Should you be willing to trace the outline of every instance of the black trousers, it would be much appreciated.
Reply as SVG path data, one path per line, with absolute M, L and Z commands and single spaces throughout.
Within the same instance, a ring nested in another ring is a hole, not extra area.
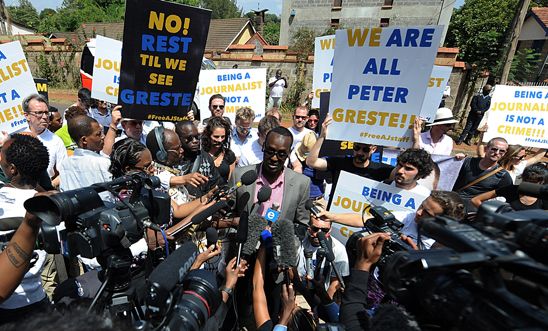
M 465 140 L 469 141 L 471 139 L 477 134 L 477 129 L 483 117 L 483 113 L 482 115 L 478 115 L 470 113 L 467 119 L 466 124 L 458 140 L 458 143 L 462 143 Z

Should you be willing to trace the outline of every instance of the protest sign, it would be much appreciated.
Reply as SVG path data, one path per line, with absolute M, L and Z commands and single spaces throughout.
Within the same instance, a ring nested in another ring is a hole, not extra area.
M 122 51 L 122 42 L 117 40 L 97 35 L 96 40 L 96 47 L 93 70 L 93 79 L 91 93 L 92 98 L 109 102 L 114 104 L 118 104 L 118 95 L 120 79 L 120 71 Z
M 264 116 L 265 112 L 266 74 L 266 68 L 260 68 L 258 69 L 230 69 L 204 70 L 200 72 L 199 81 L 199 95 L 201 108 L 200 115 L 202 119 L 210 117 L 211 113 L 208 107 L 210 97 L 215 94 L 221 94 L 225 99 L 224 116 L 228 117 L 234 124 L 236 111 L 243 107 L 250 107 L 255 113 L 255 121 L 259 121 Z
M 331 88 L 333 64 L 335 44 L 335 35 L 329 35 L 315 38 L 314 64 L 313 75 L 313 91 L 314 95 L 312 101 L 312 108 L 320 108 L 320 94 L 323 92 L 328 92 Z
M 434 65 L 432 71 L 428 84 L 425 95 L 420 114 L 420 117 L 426 119 L 426 121 L 430 123 L 433 121 L 434 117 L 442 99 L 443 93 L 449 81 L 449 78 L 452 71 L 452 67 L 448 66 L 442 66 Z
M 333 70 L 333 79 L 329 109 L 334 121 L 330 128 L 328 138 L 336 140 L 348 140 L 384 146 L 411 147 L 412 129 L 415 116 L 419 115 L 439 44 L 442 29 L 438 26 L 427 27 L 387 28 L 370 28 L 338 30 L 336 36 L 335 58 Z
M 483 141 L 486 142 L 495 137 L 502 137 L 513 144 L 518 144 L 525 146 L 544 148 L 548 148 L 548 138 L 546 130 L 548 119 L 548 87 L 543 86 L 527 87 L 497 85 L 492 96 L 489 112 L 488 131 L 484 134 Z
M 401 221 L 407 215 L 416 211 L 427 196 L 409 192 L 395 187 L 343 171 L 341 171 L 330 208 L 330 212 L 339 213 L 357 213 L 361 214 L 364 208 L 366 217 L 370 215 L 367 209 L 372 204 L 376 206 L 382 206 L 392 212 L 397 219 Z M 362 229 L 333 223 L 332 235 L 344 244 L 352 233 Z
M 32 94 L 36 94 L 37 90 L 26 59 L 19 41 L 12 42 L 0 45 L 0 102 L 2 106 L 0 109 L 0 131 L 4 131 L 11 133 L 21 130 L 27 127 L 27 122 L 25 118 L 22 106 L 22 102 L 24 98 Z
M 126 7 L 119 94 L 119 102 L 122 106 L 122 115 L 129 118 L 162 121 L 182 121 L 192 105 L 209 28 L 211 11 L 164 1 L 154 0 L 143 1 L 137 0 L 126 0 Z
M 37 92 L 41 95 L 47 99 L 49 98 L 48 89 L 48 80 L 43 78 L 34 78 L 34 82 L 36 86 Z

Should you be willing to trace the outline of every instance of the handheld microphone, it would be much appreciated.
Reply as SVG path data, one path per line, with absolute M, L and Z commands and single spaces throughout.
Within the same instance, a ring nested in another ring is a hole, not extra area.
M 163 317 L 169 310 L 169 306 L 166 302 L 173 302 L 170 299 L 172 290 L 177 284 L 182 282 L 185 276 L 190 269 L 198 253 L 197 247 L 192 242 L 188 241 L 171 254 L 153 270 L 148 279 L 147 292 L 145 299 L 147 310 L 146 315 L 149 317 Z
M 274 258 L 279 267 L 284 269 L 297 266 L 297 249 L 295 241 L 294 225 L 289 219 L 282 219 L 272 224 L 272 230 Z
M 238 244 L 238 248 L 237 261 L 236 265 L 237 267 L 240 263 L 242 248 L 242 247 L 248 236 L 248 220 L 249 216 L 247 212 L 243 211 L 240 217 L 237 233 L 236 236 L 236 241 Z
M 222 198 L 230 195 L 236 191 L 237 189 L 243 185 L 245 186 L 249 185 L 253 183 L 257 180 L 258 176 L 257 172 L 254 170 L 249 170 L 242 175 L 240 181 L 239 181 L 233 186 L 225 190 L 225 189 L 221 190 L 216 194 L 208 200 L 208 203 L 212 201 L 217 200 L 217 201 Z
M 254 254 L 258 248 L 261 234 L 264 229 L 265 229 L 267 225 L 267 221 L 262 217 L 256 214 L 250 214 L 248 222 L 248 235 L 242 247 L 242 254 L 245 256 L 250 256 Z
M 316 233 L 321 247 L 325 250 L 326 254 L 326 259 L 329 263 L 335 274 L 338 280 L 341 285 L 341 288 L 345 289 L 345 284 L 339 272 L 334 263 L 335 257 L 331 246 L 326 237 L 326 234 L 322 231 Z
M 322 210 L 317 206 L 314 204 L 312 200 L 307 200 L 305 203 L 305 209 L 312 213 L 316 218 L 319 218 L 319 214 Z
M 210 227 L 206 229 L 206 233 L 207 247 L 209 247 L 212 245 L 216 245 L 218 240 L 218 233 L 216 229 L 212 227 Z
M 314 278 L 316 281 L 320 281 L 321 275 L 321 267 L 325 259 L 325 251 L 323 248 L 319 248 L 316 252 L 316 266 L 314 272 Z
M 218 211 L 224 208 L 232 208 L 233 201 L 220 201 L 208 207 L 199 213 L 193 216 L 191 220 L 184 224 L 180 225 L 183 222 L 180 222 L 166 230 L 166 234 L 174 236 L 181 232 L 185 231 L 194 225 L 198 225 L 214 214 Z
M 314 268 L 312 260 L 313 252 L 314 251 L 304 250 L 305 261 L 306 276 L 311 279 L 314 278 Z

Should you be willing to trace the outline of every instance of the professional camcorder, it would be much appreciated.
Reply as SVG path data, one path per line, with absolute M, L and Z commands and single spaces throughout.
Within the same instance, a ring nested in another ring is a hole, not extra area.
M 530 330 L 548 330 L 548 309 L 547 300 L 548 268 L 546 264 L 548 215 L 545 211 L 535 210 L 501 213 L 493 212 L 508 210 L 505 204 L 495 201 L 482 204 L 474 221 L 468 225 L 443 216 L 419 220 L 419 231 L 445 247 L 430 250 L 395 252 L 386 262 L 381 273 L 381 281 L 387 293 L 413 313 L 422 328 L 450 329 L 505 330 L 525 329 Z
M 49 196 L 39 196 L 27 200 L 24 205 L 26 209 L 44 221 L 42 231 L 45 235 L 45 249 L 50 253 L 60 253 L 60 244 L 56 242 L 57 236 L 55 226 L 63 222 L 66 229 L 66 238 L 68 242 L 69 252 L 72 256 L 80 255 L 87 258 L 97 257 L 108 250 L 128 247 L 142 238 L 144 227 L 158 228 L 158 225 L 169 223 L 170 217 L 170 198 L 168 194 L 153 189 L 161 185 L 158 177 L 149 177 L 142 172 L 118 178 L 110 182 L 95 184 L 89 187 L 64 192 Z M 114 196 L 119 197 L 115 203 L 104 202 L 98 194 L 102 192 L 109 192 Z

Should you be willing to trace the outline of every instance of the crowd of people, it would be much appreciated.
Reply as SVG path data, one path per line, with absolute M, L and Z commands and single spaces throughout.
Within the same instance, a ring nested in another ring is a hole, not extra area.
M 282 126 L 279 107 L 287 81 L 279 71 L 269 81 L 271 107 L 254 128 L 255 112 L 249 108 L 237 109 L 234 124 L 224 115 L 225 98 L 214 94 L 209 101 L 211 117 L 198 121 L 163 123 L 122 117 L 120 106 L 113 107 L 105 102 L 92 99 L 88 89 L 80 89 L 76 103 L 61 113 L 40 95 L 29 95 L 21 104 L 29 127 L 25 131 L 2 136 L 0 154 L 1 177 L 3 184 L 0 188 L 0 247 L 0 324 L 28 322 L 35 314 L 51 311 L 69 298 L 72 305 L 91 301 L 100 287 L 105 266 L 101 259 L 50 254 L 34 245 L 43 220 L 25 210 L 24 203 L 30 198 L 75 190 L 134 174 L 157 176 L 161 185 L 155 189 L 169 196 L 169 211 L 160 230 L 150 227 L 143 231 L 143 238 L 126 247 L 136 261 L 142 262 L 137 278 L 142 280 L 136 288 L 144 289 L 148 275 L 184 242 L 191 241 L 201 250 L 190 269 L 205 269 L 215 272 L 222 285 L 217 293 L 222 301 L 212 322 L 206 324 L 205 329 L 314 330 L 320 322 L 339 323 L 349 330 L 368 329 L 381 300 L 368 300 L 368 282 L 374 281 L 373 270 L 382 253 L 383 244 L 391 238 L 387 233 L 374 233 L 358 240 L 356 258 L 350 261 L 344 244 L 332 236 L 333 223 L 362 228 L 369 218 L 362 213 L 334 213 L 329 211 L 342 170 L 406 191 L 427 197 L 415 212 L 393 212 L 396 219 L 403 223 L 400 238 L 416 249 L 437 249 L 435 240 L 419 233 L 417 221 L 442 214 L 462 221 L 486 200 L 503 199 L 515 210 L 548 209 L 548 197 L 533 197 L 518 192 L 519 182 L 545 184 L 548 180 L 545 149 L 533 150 L 511 144 L 501 137 L 493 138 L 484 145 L 479 141 L 476 157 L 454 152 L 454 144 L 471 144 L 483 115 L 489 109 L 491 85 L 473 98 L 465 128 L 456 141 L 448 134 L 458 122 L 449 108 L 440 108 L 431 123 L 415 120 L 412 148 L 400 152 L 395 166 L 374 161 L 372 157 L 381 147 L 354 141 L 352 155 L 319 157 L 332 120 L 328 114 L 320 125 L 320 112 L 305 105 L 294 108 L 289 128 Z M 452 190 L 438 190 L 435 183 L 425 184 L 423 180 L 437 170 L 431 155 L 452 155 L 463 163 Z M 241 224 L 256 221 L 251 215 L 262 217 L 260 236 L 252 252 L 239 257 L 237 236 Z M 223 199 L 234 200 L 222 213 L 216 213 L 199 224 L 192 224 L 196 217 Z M 101 201 L 115 205 L 133 192 L 100 192 Z M 209 243 L 205 233 L 208 228 L 214 228 L 221 239 Z M 280 240 L 293 255 L 281 262 Z M 249 171 L 257 175 L 250 185 L 241 185 Z M 402 330 L 418 329 L 416 325 L 407 322 L 397 327 Z M 326 244 L 333 255 L 332 261 L 326 261 Z M 226 187 L 240 187 L 226 197 Z M 265 202 L 261 194 L 266 189 L 270 193 Z M 282 230 L 285 219 L 292 225 Z M 320 212 L 310 212 L 312 204 Z

